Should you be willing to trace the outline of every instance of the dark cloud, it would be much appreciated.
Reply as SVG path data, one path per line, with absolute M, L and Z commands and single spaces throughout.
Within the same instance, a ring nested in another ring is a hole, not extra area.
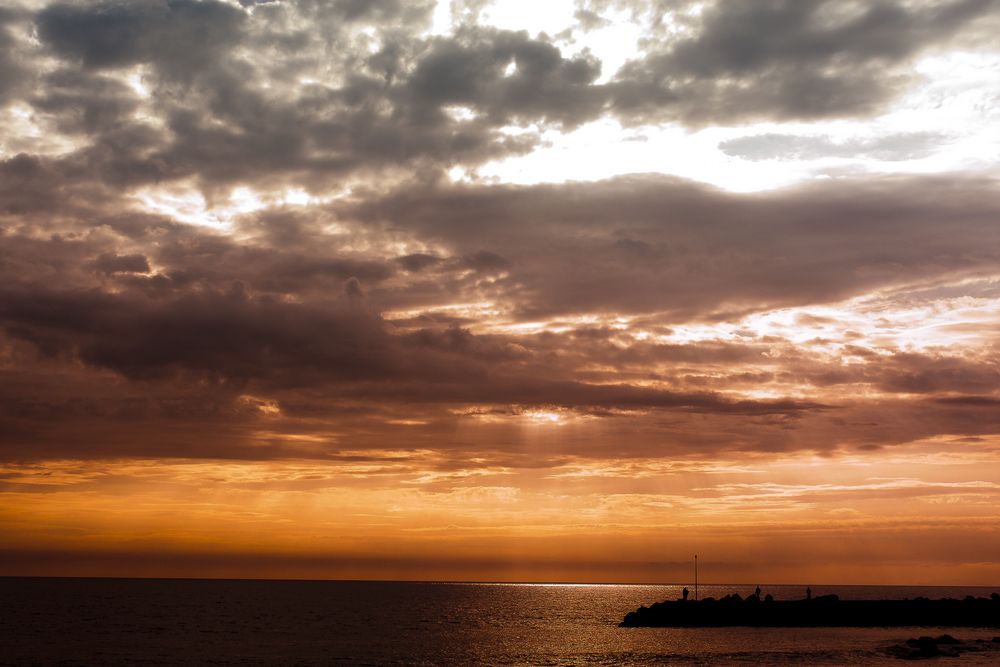
M 97 270 L 103 273 L 109 274 L 116 273 L 149 273 L 150 267 L 147 258 L 141 254 L 119 255 L 112 253 L 103 253 L 97 259 L 95 263 Z
M 997 5 L 993 0 L 956 0 L 946 3 L 917 3 L 883 2 L 871 5 L 854 5 L 822 0 L 763 0 L 759 2 L 717 2 L 705 8 L 690 35 L 677 39 L 663 38 L 663 48 L 651 47 L 647 56 L 627 63 L 616 75 L 611 87 L 614 112 L 638 122 L 675 118 L 685 124 L 699 126 L 715 122 L 730 123 L 758 119 L 809 119 L 869 115 L 883 108 L 912 81 L 908 66 L 914 56 L 944 41 L 980 19 L 990 18 Z
M 487 251 L 480 251 L 463 258 L 463 263 L 471 269 L 485 273 L 497 273 L 509 269 L 511 265 L 509 261 L 503 257 L 495 253 Z
M 991 392 L 1000 386 L 1000 358 L 968 359 L 959 357 L 910 353 L 899 353 L 877 365 L 876 372 L 879 376 L 879 385 L 886 391 L 921 394 L 951 392 L 958 394 L 972 395 Z M 960 400 L 945 397 L 943 401 Z
M 425 253 L 414 253 L 397 258 L 397 260 L 407 271 L 414 272 L 418 272 L 439 263 L 442 260 L 438 257 Z
M 340 7 L 355 20 L 385 21 L 381 50 L 366 59 L 357 60 L 358 37 L 337 23 L 324 42 L 302 32 L 300 23 L 321 10 L 308 4 L 274 8 L 275 26 L 268 25 L 268 12 L 248 18 L 228 5 L 180 2 L 129 6 L 51 6 L 38 16 L 39 33 L 55 52 L 91 72 L 148 63 L 162 76 L 147 79 L 162 127 L 134 118 L 135 97 L 122 93 L 121 83 L 70 70 L 54 75 L 52 90 L 34 102 L 39 110 L 59 114 L 57 128 L 89 130 L 94 140 L 72 158 L 97 177 L 117 185 L 196 177 L 206 190 L 238 183 L 274 186 L 276 177 L 313 187 L 327 186 L 333 177 L 359 171 L 392 170 L 409 165 L 433 171 L 457 163 L 471 163 L 525 151 L 538 143 L 537 133 L 510 136 L 499 131 L 504 125 L 540 122 L 572 126 L 596 116 L 604 102 L 591 84 L 600 66 L 591 58 L 566 59 L 551 43 L 519 33 L 471 28 L 457 35 L 426 40 L 393 28 L 406 12 L 393 5 L 378 11 Z M 244 58 L 241 48 L 258 48 L 275 58 Z M 467 114 L 456 116 L 452 107 L 465 107 Z M 298 71 L 282 71 L 297 62 Z M 190 49 L 177 45 L 197 41 Z M 517 71 L 505 74 L 512 63 Z
M 684 394 L 624 385 L 604 386 L 540 377 L 533 366 L 516 363 L 531 360 L 532 354 L 524 347 L 499 337 L 479 337 L 463 329 L 423 330 L 395 337 L 355 299 L 362 297 L 356 278 L 344 282 L 348 302 L 297 304 L 250 298 L 238 290 L 225 294 L 200 293 L 177 298 L 152 300 L 139 295 L 54 291 L 41 288 L 5 291 L 0 296 L 0 321 L 10 336 L 35 346 L 46 358 L 77 359 L 91 367 L 111 370 L 131 380 L 172 380 L 187 373 L 241 390 L 251 384 L 269 392 L 301 386 L 325 387 L 337 395 L 436 403 L 514 403 L 580 406 L 674 408 L 754 414 L 793 412 L 820 406 L 798 401 L 740 401 L 709 394 Z M 512 362 L 504 369 L 490 369 L 491 363 Z
M 598 59 L 557 46 L 565 40 L 463 23 L 449 35 L 426 35 L 432 4 L 399 2 L 150 2 L 54 3 L 35 13 L 0 11 L 0 103 L 23 100 L 39 133 L 63 141 L 64 148 L 5 156 L 0 163 L 0 440 L 9 459 L 45 456 L 327 457 L 337 447 L 421 447 L 447 452 L 455 462 L 479 452 L 528 466 L 537 462 L 527 424 L 538 411 L 570 416 L 574 434 L 545 444 L 546 456 L 655 456 L 739 450 L 775 452 L 892 445 L 941 434 L 994 435 L 997 361 L 988 349 L 907 351 L 840 330 L 834 319 L 800 313 L 795 326 L 833 329 L 801 344 L 743 329 L 719 339 L 659 338 L 768 309 L 826 304 L 879 290 L 901 303 L 963 297 L 996 298 L 996 288 L 974 288 L 970 281 L 994 274 L 1000 254 L 996 181 L 972 176 L 845 179 L 754 195 L 728 193 L 671 177 L 629 176 L 598 182 L 525 186 L 445 183 L 444 169 L 527 152 L 545 136 L 614 113 L 626 122 L 708 122 L 853 116 L 878 110 L 910 81 L 913 58 L 984 24 L 993 3 L 969 0 L 854 7 L 828 2 L 715 3 L 687 20 L 681 36 L 644 39 L 644 53 L 603 84 Z M 907 160 L 928 154 L 943 137 L 923 132 L 844 141 L 774 133 L 729 140 L 720 149 L 746 159 L 831 156 Z M 182 194 L 199 192 L 211 208 L 242 184 L 266 199 L 292 186 L 316 197 L 303 205 L 270 203 L 217 231 L 142 210 L 146 188 L 175 187 L 184 220 L 197 220 L 200 204 Z M 598 28 L 610 1 L 581 9 L 583 28 Z M 675 3 L 627 4 L 652 17 Z M 46 57 L 23 47 L 33 26 Z M 852 362 L 833 364 L 829 347 Z
M 39 37 L 61 56 L 80 62 L 85 68 L 100 69 L 118 68 L 147 63 L 154 65 L 164 76 L 188 80 L 208 66 L 224 51 L 239 41 L 244 14 L 230 5 L 210 0 L 146 0 L 134 3 L 52 4 L 41 11 L 36 20 Z
M 406 189 L 378 199 L 369 197 L 343 209 L 345 217 L 406 228 L 463 252 L 486 247 L 510 261 L 509 278 L 495 284 L 498 299 L 507 298 L 527 317 L 593 312 L 640 313 L 654 311 L 681 318 L 707 318 L 753 309 L 833 301 L 864 290 L 916 281 L 931 271 L 938 275 L 990 271 L 999 258 L 994 250 L 1000 242 L 990 221 L 997 216 L 994 182 L 929 178 L 906 181 L 890 178 L 851 183 L 850 187 L 823 185 L 757 195 L 734 195 L 662 177 L 626 177 L 600 183 L 533 186 L 464 186 Z
M 545 128 L 569 129 L 610 114 L 629 122 L 679 122 L 690 125 L 761 118 L 808 118 L 854 116 L 879 109 L 911 81 L 910 62 L 917 55 L 981 24 L 991 8 L 990 0 L 956 0 L 943 6 L 885 3 L 850 14 L 833 2 L 718 3 L 708 7 L 681 37 L 649 37 L 645 54 L 622 68 L 609 83 L 598 83 L 602 63 L 586 51 L 570 56 L 551 37 L 464 24 L 448 35 L 425 36 L 416 28 L 429 25 L 432 3 L 286 2 L 248 3 L 242 8 L 216 1 L 149 0 L 137 3 L 55 3 L 39 11 L 33 22 L 43 46 L 63 61 L 58 69 L 45 73 L 45 90 L 29 99 L 53 130 L 83 134 L 90 140 L 62 158 L 68 167 L 114 188 L 192 179 L 211 197 L 242 183 L 266 190 L 294 184 L 312 191 L 325 191 L 346 177 L 436 175 L 455 165 L 474 166 L 493 159 L 524 153 L 540 145 Z M 884 143 L 838 149 L 893 159 L 920 150 Z M 0 37 L 0 63 L 14 83 L 28 76 L 12 59 L 17 51 Z M 149 92 L 139 95 L 122 81 L 128 69 Z M 738 143 L 726 148 L 744 154 L 755 149 Z M 791 149 L 808 152 L 824 148 L 811 145 Z
M 328 2 L 323 0 L 303 0 L 296 3 L 296 8 L 304 14 L 313 18 L 333 18 L 337 20 L 353 22 L 378 20 L 383 21 L 394 19 L 404 24 L 421 23 L 427 18 L 434 7 L 433 0 L 418 0 L 414 1 L 398 0 L 333 0 Z
M 58 184 L 62 179 L 62 175 L 52 168 L 48 162 L 35 156 L 22 153 L 0 162 L 0 208 L 6 215 L 18 215 L 51 209 L 61 199 Z
M 574 127 L 611 111 L 631 120 L 677 120 L 694 124 L 757 115 L 809 117 L 864 113 L 883 103 L 904 84 L 906 64 L 917 54 L 983 22 L 992 4 L 987 0 L 963 0 L 941 5 L 882 4 L 852 14 L 830 2 L 719 3 L 708 7 L 681 38 L 650 39 L 646 56 L 627 65 L 610 84 L 596 84 L 602 65 L 589 54 L 566 56 L 550 37 L 464 25 L 448 36 L 422 37 L 413 27 L 429 24 L 431 3 L 351 2 L 246 3 L 243 9 L 219 2 L 149 0 L 138 3 L 54 3 L 39 11 L 33 22 L 43 45 L 64 61 L 61 68 L 45 74 L 46 86 L 29 100 L 55 131 L 87 134 L 92 141 L 64 159 L 68 167 L 115 187 L 193 178 L 209 193 L 241 183 L 270 188 L 293 182 L 318 190 L 349 173 L 417 170 L 432 173 L 455 164 L 472 164 L 532 149 L 542 138 L 532 130 L 515 135 L 500 131 L 507 125 Z M 8 92 L 31 76 L 9 29 L 0 36 L 0 64 Z M 145 103 L 120 79 L 125 70 L 140 65 L 150 96 Z M 853 146 L 851 150 L 891 159 L 904 153 L 899 146 Z M 26 13 L 7 12 L 6 23 L 27 31 Z M 636 16 L 663 14 L 664 6 L 650 13 L 636 6 Z M 609 3 L 598 3 L 585 11 L 599 14 Z M 821 150 L 808 145 L 795 151 Z
M 359 378 L 374 379 L 404 372 L 377 320 L 351 304 L 303 307 L 266 300 L 249 300 L 239 293 L 191 295 L 169 300 L 153 300 L 94 292 L 69 292 L 36 290 L 6 291 L 0 298 L 0 319 L 9 335 L 36 345 L 46 357 L 75 358 L 90 366 L 111 370 L 132 380 L 165 380 L 189 374 L 215 384 L 222 383 L 239 389 L 252 380 L 273 387 L 333 382 Z
M 409 101 L 415 114 L 422 116 L 450 105 L 464 105 L 487 116 L 493 124 L 502 125 L 517 121 L 552 120 L 571 126 L 592 118 L 599 112 L 603 103 L 599 90 L 590 85 L 600 75 L 600 62 L 584 56 L 566 60 L 556 47 L 540 39 L 530 39 L 526 32 L 486 31 L 476 29 L 460 35 L 459 40 L 447 39 L 434 42 L 428 52 L 420 58 L 408 83 Z
M 45 77 L 43 92 L 32 100 L 33 106 L 40 111 L 55 116 L 54 127 L 61 131 L 71 133 L 97 134 L 113 129 L 115 125 L 129 122 L 131 114 L 140 106 L 133 90 L 118 80 L 77 70 L 58 70 Z

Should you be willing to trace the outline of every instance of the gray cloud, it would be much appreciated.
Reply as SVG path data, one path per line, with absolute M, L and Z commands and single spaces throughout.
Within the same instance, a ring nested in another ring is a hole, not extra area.
M 205 448 L 204 455 L 251 456 L 254 428 L 270 428 L 242 395 L 263 396 L 281 408 L 282 429 L 321 433 L 334 427 L 328 415 L 349 412 L 355 417 L 336 420 L 358 446 L 378 444 L 370 409 L 428 424 L 406 437 L 439 448 L 449 424 L 493 411 L 566 410 L 608 423 L 573 443 L 579 455 L 608 456 L 608 441 L 622 454 L 647 455 L 668 436 L 675 451 L 829 449 L 836 446 L 896 443 L 940 433 L 982 434 L 995 432 L 987 398 L 996 382 L 996 359 L 844 350 L 865 363 L 841 370 L 784 341 L 745 335 L 741 340 L 669 344 L 636 340 L 620 329 L 579 324 L 568 317 L 580 312 L 641 315 L 638 328 L 667 333 L 672 323 L 787 305 L 813 304 L 913 281 L 942 280 L 991 272 L 996 264 L 994 182 L 974 179 L 883 179 L 756 195 L 734 195 L 671 179 L 639 176 L 586 185 L 409 188 L 328 205 L 246 216 L 236 237 L 147 215 L 123 213 L 113 198 L 58 199 L 44 189 L 69 184 L 48 162 L 20 157 L 1 166 L 21 183 L 3 196 L 8 218 L 19 222 L 0 235 L 0 313 L 11 401 L 3 423 L 11 453 L 34 447 L 65 454 L 77 427 L 103 434 L 93 453 L 122 454 L 133 429 L 172 426 L 178 455 L 193 455 L 205 433 L 217 433 L 220 445 Z M 473 333 L 474 319 L 434 315 L 436 307 L 484 298 L 525 317 L 567 317 L 560 334 Z M 784 387 L 790 382 L 818 388 L 857 385 L 892 394 L 927 396 L 918 419 L 912 402 L 884 400 L 871 407 L 848 400 L 743 399 L 724 393 L 735 388 Z M 479 447 L 503 449 L 511 434 L 488 425 Z M 397 255 L 397 239 L 420 239 L 432 252 Z M 297 445 L 278 442 L 258 456 L 303 455 Z M 344 247 L 344 230 L 372 246 L 367 252 Z M 379 312 L 401 306 L 418 314 L 388 321 Z M 167 440 L 149 446 L 158 456 L 171 449 Z M 31 191 L 44 206 L 18 204 Z
M 32 98 L 34 108 L 55 118 L 54 127 L 63 132 L 70 133 L 95 134 L 112 131 L 116 125 L 129 122 L 132 114 L 139 106 L 135 93 L 126 85 L 115 79 L 76 70 L 58 70 L 45 76 L 43 93 Z
M 0 104 L 8 102 L 22 92 L 31 76 L 31 70 L 23 56 L 31 50 L 24 42 L 16 37 L 12 29 L 17 24 L 23 22 L 23 12 L 0 8 Z
M 11 96 L 29 76 L 44 76 L 44 90 L 27 98 L 50 129 L 86 138 L 79 149 L 62 157 L 65 167 L 116 188 L 193 178 L 209 196 L 242 183 L 265 189 L 292 184 L 321 192 L 348 177 L 404 178 L 416 173 L 430 179 L 456 164 L 473 166 L 492 159 L 527 152 L 543 141 L 539 128 L 568 129 L 610 114 L 626 122 L 679 122 L 693 126 L 761 118 L 825 118 L 871 114 L 908 85 L 913 57 L 989 22 L 991 0 L 955 0 L 945 5 L 883 3 L 848 17 L 832 2 L 717 3 L 689 22 L 690 32 L 670 38 L 652 23 L 644 54 L 618 71 L 609 84 L 597 84 L 602 63 L 589 54 L 567 55 L 551 37 L 462 24 L 450 35 L 425 37 L 416 28 L 430 23 L 430 3 L 285 2 L 245 3 L 243 8 L 215 1 L 152 0 L 136 3 L 50 4 L 35 15 L 34 25 L 43 46 L 62 62 L 55 71 L 25 70 L 9 40 L 0 35 L 0 64 Z M 873 155 L 902 156 L 900 145 L 852 147 Z M 140 96 L 122 81 L 126 70 L 141 78 L 149 97 Z M 23 14 L 11 14 L 10 23 L 28 31 Z M 735 143 L 726 149 L 752 153 L 756 149 Z M 526 130 L 515 134 L 503 131 L 512 124 Z M 820 146 L 794 147 L 797 151 L 821 150 Z
M 424 115 L 448 105 L 466 105 L 484 114 L 495 124 L 501 125 L 520 120 L 552 120 L 572 126 L 597 115 L 603 102 L 599 89 L 590 85 L 600 75 L 600 63 L 592 58 L 582 57 L 566 60 L 557 48 L 541 40 L 528 38 L 527 33 L 469 29 L 467 34 L 459 33 L 459 39 L 439 40 L 420 58 L 408 83 L 409 101 L 417 115 Z M 508 66 L 513 66 L 513 73 L 505 74 Z
M 593 312 L 662 312 L 678 318 L 707 318 L 753 309 L 833 301 L 864 290 L 920 279 L 930 270 L 939 275 L 990 271 L 997 261 L 995 231 L 994 182 L 929 178 L 906 181 L 890 178 L 851 183 L 850 188 L 823 184 L 791 191 L 737 196 L 669 178 L 623 177 L 601 183 L 558 186 L 464 186 L 405 189 L 380 199 L 367 198 L 343 209 L 344 218 L 394 225 L 434 239 L 462 253 L 485 247 L 511 261 L 510 275 L 492 286 L 497 299 L 508 298 L 527 317 Z
M 46 358 L 79 360 L 92 367 L 112 370 L 131 380 L 174 380 L 188 373 L 242 390 L 250 384 L 270 393 L 297 387 L 322 387 L 332 395 L 448 404 L 474 402 L 544 404 L 566 406 L 673 408 L 744 414 L 791 413 L 820 406 L 806 402 L 733 400 L 709 393 L 681 393 L 623 385 L 601 386 L 544 377 L 531 352 L 502 338 L 478 337 L 458 328 L 424 329 L 402 336 L 391 336 L 378 318 L 351 300 L 341 303 L 290 304 L 265 298 L 251 299 L 237 289 L 226 294 L 192 293 L 176 298 L 150 299 L 135 293 L 118 294 L 58 291 L 37 287 L 0 292 L 0 320 L 9 336 L 35 346 Z M 505 369 L 491 369 L 496 362 L 511 362 Z
M 167 77 L 189 80 L 240 39 L 244 13 L 223 2 L 186 0 L 145 0 L 137 3 L 52 4 L 40 12 L 36 21 L 40 38 L 62 57 L 80 62 L 85 68 L 96 69 L 117 68 L 149 63 Z
M 894 1 L 858 6 L 822 0 L 764 0 L 760 2 L 717 2 L 704 9 L 692 35 L 672 40 L 664 37 L 664 48 L 651 47 L 647 56 L 628 63 L 617 73 L 612 86 L 613 111 L 641 123 L 670 117 L 697 126 L 715 122 L 731 123 L 757 119 L 810 119 L 870 115 L 881 109 L 912 81 L 908 65 L 917 54 L 946 40 L 977 21 L 991 18 L 997 5 L 993 0 L 957 0 L 946 3 L 906 4 Z
M 422 38 L 409 30 L 429 17 L 431 5 L 400 3 L 266 3 L 243 11 L 221 2 L 152 1 L 133 4 L 52 4 L 40 12 L 35 21 L 41 41 L 66 63 L 63 70 L 50 74 L 46 92 L 32 101 L 39 110 L 52 115 L 58 130 L 88 132 L 93 140 L 70 159 L 103 181 L 118 185 L 196 177 L 206 190 L 241 182 L 276 184 L 275 177 L 318 187 L 343 174 L 368 170 L 393 170 L 405 166 L 432 170 L 526 151 L 538 142 L 537 135 L 508 136 L 497 131 L 506 124 L 540 122 L 572 126 L 598 116 L 605 101 L 599 88 L 591 85 L 601 66 L 591 57 L 566 58 L 547 40 L 520 33 L 467 26 L 449 37 Z M 138 115 L 136 97 L 117 79 L 126 68 L 140 65 L 151 67 L 144 80 L 155 103 Z M 472 115 L 455 118 L 450 107 L 467 107 Z M 375 30 L 375 37 L 357 30 L 360 26 Z M 147 120 L 150 112 L 158 116 L 159 124 Z M 374 43 L 378 50 L 362 56 Z
M 927 157 L 948 140 L 948 136 L 931 132 L 912 132 L 885 135 L 871 138 L 852 138 L 838 141 L 828 136 L 807 136 L 771 133 L 735 138 L 720 143 L 719 148 L 726 154 L 754 161 L 781 159 L 809 160 L 830 157 L 853 158 L 867 158 L 890 161 L 912 160 Z
M 118 273 L 148 273 L 150 270 L 149 264 L 145 256 L 141 254 L 117 255 L 113 253 L 104 253 L 97 258 L 95 265 L 98 271 L 109 274 Z
M 655 456 L 726 450 L 780 451 L 894 444 L 941 433 L 995 434 L 996 357 L 990 352 L 872 350 L 834 340 L 858 362 L 844 369 L 783 339 L 741 332 L 733 339 L 665 343 L 650 337 L 682 324 L 715 322 L 770 308 L 820 304 L 922 281 L 928 290 L 993 273 L 1000 259 L 996 181 L 983 177 L 847 179 L 770 193 L 739 196 L 670 177 L 630 176 L 601 182 L 530 186 L 445 184 L 443 169 L 529 151 L 548 129 L 570 129 L 609 113 L 629 122 L 704 122 L 847 116 L 873 112 L 906 84 L 912 59 L 968 30 L 982 30 L 991 2 L 886 3 L 838 17 L 839 2 L 717 3 L 689 22 L 690 33 L 644 41 L 645 54 L 600 85 L 601 63 L 589 54 L 571 55 L 551 37 L 465 25 L 448 35 L 424 36 L 432 5 L 401 2 L 170 2 L 54 3 L 38 12 L 0 12 L 0 104 L 18 100 L 30 106 L 38 129 L 73 146 L 62 153 L 7 155 L 0 163 L 0 437 L 4 457 L 161 455 L 247 457 L 328 456 L 332 447 L 419 447 L 536 461 L 512 450 L 533 410 L 564 412 L 587 422 L 573 438 L 548 445 L 551 456 Z M 137 210 L 136 187 L 189 183 L 221 201 L 239 184 L 270 194 L 292 185 L 318 195 L 342 194 L 321 204 L 275 206 L 236 218 L 226 233 Z M 829 154 L 908 160 L 932 149 L 939 136 L 912 134 L 843 142 L 773 134 L 726 141 L 721 149 L 748 159 Z M 596 27 L 607 3 L 590 3 L 582 20 Z M 832 400 L 779 396 L 791 384 Z M 541 334 L 504 326 L 553 319 Z M 855 387 L 880 394 L 869 406 L 847 394 Z M 33 25 L 45 54 L 21 48 Z M 475 443 L 455 436 L 471 419 L 477 426 Z M 772 400 L 745 398 L 760 388 L 779 392 Z M 628 326 L 607 323 L 613 314 L 635 318 Z M 305 446 L 279 434 L 309 435 Z M 911 288 L 901 299 L 932 298 Z

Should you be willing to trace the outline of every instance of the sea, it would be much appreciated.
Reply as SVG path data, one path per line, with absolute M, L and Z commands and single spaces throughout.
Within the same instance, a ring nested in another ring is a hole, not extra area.
M 343 581 L 38 578 L 0 577 L 0 665 L 293 665 L 770 665 L 905 665 L 890 649 L 916 636 L 948 633 L 977 647 L 955 658 L 931 659 L 951 665 L 1000 665 L 1000 643 L 990 641 L 1000 630 L 983 628 L 618 628 L 624 615 L 642 605 L 680 597 L 683 585 L 551 584 Z M 996 587 L 812 586 L 813 596 L 835 593 L 843 599 L 886 599 L 988 596 Z M 752 593 L 755 585 L 700 585 L 700 597 Z M 778 600 L 804 598 L 805 585 L 760 585 Z

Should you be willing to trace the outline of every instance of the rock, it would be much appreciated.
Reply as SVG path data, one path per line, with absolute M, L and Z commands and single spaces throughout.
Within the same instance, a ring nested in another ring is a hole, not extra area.
M 825 595 L 808 600 L 780 601 L 769 597 L 762 601 L 754 595 L 745 599 L 736 594 L 729 594 L 717 601 L 706 599 L 699 601 L 667 601 L 654 603 L 650 608 L 643 607 L 626 617 L 623 625 L 654 627 L 716 627 L 739 626 L 770 627 L 939 627 L 951 628 L 966 627 L 987 627 L 1000 628 L 1000 606 L 985 598 L 962 601 L 953 599 L 931 600 L 866 600 L 842 601 L 835 595 Z M 928 638 L 940 647 L 957 646 L 961 642 L 949 635 Z
M 957 657 L 965 650 L 977 650 L 966 645 L 952 636 L 946 634 L 938 637 L 922 636 L 918 638 L 910 638 L 904 643 L 887 648 L 888 653 L 900 659 L 912 660 L 941 657 Z

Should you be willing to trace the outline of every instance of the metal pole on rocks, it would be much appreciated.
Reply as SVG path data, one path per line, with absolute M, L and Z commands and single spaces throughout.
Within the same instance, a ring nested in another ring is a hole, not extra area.
M 695 601 L 698 601 L 699 597 L 698 596 L 698 567 L 697 554 L 694 557 L 695 581 Z

